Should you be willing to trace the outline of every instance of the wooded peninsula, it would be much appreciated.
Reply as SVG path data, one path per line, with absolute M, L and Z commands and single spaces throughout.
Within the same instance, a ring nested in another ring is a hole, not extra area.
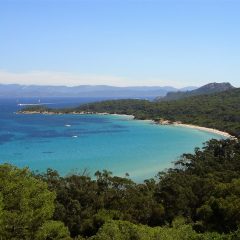
M 45 106 L 29 106 L 21 110 L 20 113 L 30 114 L 33 113 L 58 114 L 86 114 L 99 113 L 120 114 L 133 115 L 136 119 L 147 120 L 145 119 L 156 121 L 154 122 L 159 122 L 167 120 L 169 123 L 174 122 L 180 122 L 204 127 L 217 129 L 224 132 L 227 132 L 232 135 L 238 137 L 240 133 L 240 88 L 230 90 L 218 93 L 207 95 L 194 96 L 178 100 L 160 102 L 135 99 L 111 100 L 81 105 L 75 108 L 55 109 L 49 108 Z

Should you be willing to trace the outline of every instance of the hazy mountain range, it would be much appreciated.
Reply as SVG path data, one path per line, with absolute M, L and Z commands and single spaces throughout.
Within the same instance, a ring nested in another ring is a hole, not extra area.
M 155 99 L 158 101 L 166 101 L 177 100 L 188 97 L 202 95 L 207 94 L 211 94 L 226 91 L 234 88 L 231 84 L 227 82 L 219 83 L 213 82 L 215 83 L 210 83 L 203 86 L 199 88 L 191 90 L 183 91 L 172 91 L 167 93 L 166 96 L 160 96 Z
M 39 98 L 44 97 L 91 97 L 114 98 L 155 98 L 159 101 L 164 101 L 175 100 L 192 96 L 215 93 L 235 88 L 229 83 L 210 83 L 199 88 L 195 87 L 188 87 L 179 89 L 169 86 L 162 87 L 156 86 L 149 87 L 149 86 L 118 87 L 105 85 L 82 85 L 73 87 L 61 86 L 50 86 L 30 85 L 8 84 L 0 84 L 0 97 L 35 97 Z
M 117 98 L 155 98 L 159 96 L 165 96 L 168 92 L 187 91 L 193 90 L 197 87 L 188 87 L 180 89 L 175 88 L 170 86 L 162 87 L 157 86 L 149 87 L 145 86 L 135 87 L 118 87 L 103 85 L 82 85 L 74 87 L 58 86 L 51 86 L 29 85 L 7 84 L 0 84 L 0 97 L 62 97 L 94 97 Z

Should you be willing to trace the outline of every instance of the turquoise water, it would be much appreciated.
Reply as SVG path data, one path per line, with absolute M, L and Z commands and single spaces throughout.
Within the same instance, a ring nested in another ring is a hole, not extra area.
M 57 170 L 63 175 L 73 172 L 83 172 L 85 168 L 92 176 L 96 170 L 106 169 L 112 171 L 114 175 L 123 176 L 127 173 L 135 180 L 141 180 L 146 178 L 153 177 L 160 171 L 173 166 L 173 162 L 176 161 L 181 154 L 187 152 L 193 152 L 195 147 L 202 147 L 202 143 L 212 138 L 221 138 L 220 136 L 202 131 L 182 127 L 168 126 L 159 126 L 146 121 L 132 120 L 131 118 L 123 116 L 101 115 L 21 115 L 11 114 L 1 118 L 0 122 L 1 126 L 0 133 L 0 155 L 1 163 L 6 162 L 22 167 L 27 166 L 34 170 L 44 171 L 48 168 L 52 168 Z

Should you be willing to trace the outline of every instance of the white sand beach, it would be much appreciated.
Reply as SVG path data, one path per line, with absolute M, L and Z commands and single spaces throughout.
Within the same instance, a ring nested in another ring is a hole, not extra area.
M 229 138 L 236 139 L 235 137 L 226 132 L 211 128 L 203 127 L 195 125 L 188 124 L 178 123 L 180 122 L 175 122 L 171 125 L 176 126 L 185 127 L 199 130 L 208 132 L 220 135 L 224 137 Z

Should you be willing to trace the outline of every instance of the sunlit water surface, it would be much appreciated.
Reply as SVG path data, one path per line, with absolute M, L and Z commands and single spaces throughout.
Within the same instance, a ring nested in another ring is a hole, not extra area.
M 0 163 L 8 162 L 20 167 L 28 166 L 32 170 L 44 171 L 48 168 L 52 168 L 58 170 L 60 174 L 65 175 L 72 172 L 82 172 L 86 169 L 89 174 L 93 175 L 96 170 L 101 170 L 106 169 L 112 171 L 114 175 L 124 176 L 126 172 L 135 180 L 142 180 L 146 178 L 153 177 L 160 171 L 173 166 L 173 162 L 177 160 L 182 153 L 193 152 L 195 147 L 202 147 L 204 142 L 212 138 L 221 138 L 219 135 L 197 130 L 180 127 L 155 125 L 148 121 L 137 121 L 125 116 L 99 115 L 21 115 L 13 113 L 19 109 L 16 103 L 23 102 L 36 102 L 36 99 L 24 99 L 20 100 L 14 99 L 0 99 Z M 46 102 L 51 103 L 56 107 L 63 106 L 75 106 L 79 103 L 93 101 L 97 99 L 45 99 Z

